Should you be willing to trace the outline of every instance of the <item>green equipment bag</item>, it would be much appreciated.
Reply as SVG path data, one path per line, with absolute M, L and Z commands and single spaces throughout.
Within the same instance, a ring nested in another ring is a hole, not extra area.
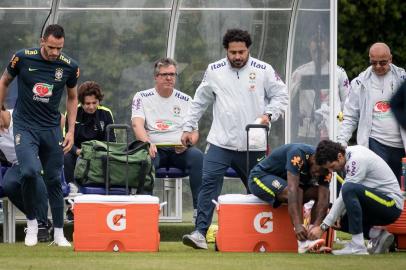
M 152 193 L 154 184 L 155 170 L 149 152 L 149 143 L 139 141 L 135 141 L 130 144 L 126 143 L 103 142 L 95 140 L 83 142 L 80 155 L 76 164 L 74 174 L 75 180 L 79 185 L 86 186 L 106 186 L 107 191 L 110 186 L 127 186 L 126 180 L 128 175 L 128 187 L 137 188 L 137 194 L 148 193 Z M 107 178 L 107 172 L 110 176 Z M 127 162 L 127 155 L 128 157 L 128 165 Z

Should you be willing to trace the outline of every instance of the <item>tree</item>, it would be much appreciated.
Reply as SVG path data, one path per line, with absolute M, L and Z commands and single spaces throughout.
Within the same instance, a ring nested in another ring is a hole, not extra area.
M 361 0 L 357 1 L 345 0 L 339 0 L 338 5 L 338 64 L 345 68 L 350 79 L 354 78 L 369 65 L 368 52 L 370 46 L 374 43 L 380 41 L 387 43 L 392 50 L 393 62 L 398 66 L 405 66 L 406 60 L 406 52 L 403 47 L 406 43 L 406 34 L 404 30 L 406 27 L 405 17 L 406 11 L 406 2 L 401 0 Z

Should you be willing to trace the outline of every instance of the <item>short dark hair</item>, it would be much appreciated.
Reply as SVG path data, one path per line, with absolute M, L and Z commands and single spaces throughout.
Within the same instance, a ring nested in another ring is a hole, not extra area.
M 81 104 L 83 104 L 86 96 L 90 96 L 94 95 L 96 99 L 100 102 L 103 100 L 104 96 L 104 95 L 102 92 L 100 85 L 94 81 L 86 81 L 79 86 L 78 91 L 78 99 Z
M 340 143 L 334 142 L 330 140 L 322 140 L 318 145 L 316 149 L 315 159 L 317 164 L 321 166 L 326 164 L 328 162 L 333 162 L 337 160 L 338 153 L 345 154 L 345 149 Z
M 161 58 L 154 63 L 154 76 L 157 76 L 161 67 L 167 67 L 173 65 L 176 69 L 177 65 L 176 61 L 171 58 L 167 57 L 163 58 Z
M 230 41 L 231 42 L 244 42 L 247 48 L 249 48 L 252 43 L 251 37 L 248 31 L 243 30 L 239 29 L 228 29 L 223 38 L 223 47 L 226 49 L 228 49 Z
M 48 26 L 47 26 L 44 32 L 43 37 L 45 39 L 46 39 L 51 35 L 55 37 L 57 39 L 63 38 L 65 37 L 65 33 L 63 27 L 57 24 L 52 24 Z
M 317 44 L 318 43 L 325 43 L 326 48 L 329 49 L 330 41 L 330 39 L 325 32 L 321 31 L 317 33 L 315 33 L 313 34 L 310 39 L 309 44 L 313 42 Z

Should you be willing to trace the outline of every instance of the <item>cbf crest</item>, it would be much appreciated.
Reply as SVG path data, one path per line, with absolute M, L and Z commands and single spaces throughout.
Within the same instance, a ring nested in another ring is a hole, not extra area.
M 251 92 L 256 90 L 256 74 L 255 72 L 251 72 L 249 75 L 249 91 L 251 91 Z
M 55 71 L 55 81 L 61 81 L 63 76 L 63 69 L 61 68 L 57 68 Z
M 173 107 L 173 114 L 175 117 L 179 117 L 181 112 L 181 110 L 180 106 L 176 105 Z

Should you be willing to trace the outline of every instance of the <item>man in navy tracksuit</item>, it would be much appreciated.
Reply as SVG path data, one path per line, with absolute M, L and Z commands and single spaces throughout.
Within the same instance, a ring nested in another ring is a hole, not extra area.
M 77 109 L 77 80 L 79 76 L 79 68 L 75 61 L 61 52 L 64 44 L 64 29 L 58 25 L 48 25 L 41 39 L 41 47 L 21 50 L 14 54 L 0 80 L 0 105 L 3 105 L 9 84 L 18 74 L 18 97 L 13 115 L 14 125 L 14 141 L 17 157 L 21 169 L 23 198 L 27 217 L 27 231 L 24 245 L 31 246 L 37 245 L 38 224 L 35 216 L 38 193 L 34 192 L 37 181 L 44 181 L 47 188 L 54 226 L 54 241 L 58 246 L 71 247 L 70 243 L 65 238 L 63 232 L 63 213 L 64 203 L 60 179 L 63 162 L 63 153 L 69 151 L 73 144 L 74 139 L 73 135 Z M 67 89 L 67 120 L 70 126 L 69 131 L 63 140 L 60 124 L 60 113 L 58 109 L 65 85 Z M 0 119 L 0 129 L 4 129 L 4 123 Z M 40 174 L 43 167 L 43 176 Z

